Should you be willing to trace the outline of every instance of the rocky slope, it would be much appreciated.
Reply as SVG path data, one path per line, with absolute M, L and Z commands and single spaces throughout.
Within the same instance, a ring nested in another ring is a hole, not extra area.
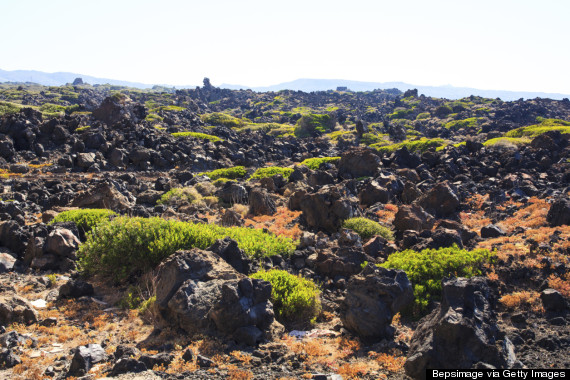
M 260 93 L 214 88 L 206 78 L 203 86 L 192 90 L 148 90 L 86 85 L 55 87 L 0 85 L 0 288 L 0 377 L 29 379 L 77 377 L 164 378 L 422 378 L 429 367 L 454 367 L 569 368 L 570 226 L 570 102 L 541 99 L 511 102 L 474 97 L 454 101 L 418 96 L 417 91 L 329 92 L 308 93 L 289 91 Z M 112 265 L 91 270 L 85 256 L 103 230 L 95 226 L 92 233 L 81 221 L 50 222 L 61 212 L 86 208 L 109 209 L 126 218 L 111 216 L 113 227 L 136 217 L 170 220 L 168 229 L 187 231 L 169 241 L 177 252 L 146 265 L 147 256 L 120 258 L 147 237 L 136 236 L 117 253 L 112 241 L 127 241 L 118 229 L 103 248 Z M 319 284 L 321 308 L 315 318 L 286 318 L 279 311 L 270 283 L 249 276 L 261 269 L 281 269 Z M 176 246 L 196 225 L 243 226 L 262 230 L 253 238 L 248 229 L 222 230 Z M 360 219 L 347 229 L 352 218 L 362 218 L 374 229 L 366 233 Z M 263 235 L 263 247 L 251 248 L 248 242 Z M 454 257 L 469 260 L 479 254 L 482 259 L 453 265 Z M 268 251 L 274 239 L 281 239 L 277 251 Z M 413 253 L 396 266 L 396 256 Z M 425 259 L 415 269 L 405 263 Z

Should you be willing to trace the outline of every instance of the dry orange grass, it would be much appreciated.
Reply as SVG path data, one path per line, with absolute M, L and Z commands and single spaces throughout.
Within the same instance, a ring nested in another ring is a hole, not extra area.
M 228 378 L 231 380 L 249 380 L 253 379 L 254 376 L 252 372 L 248 370 L 245 370 L 237 368 L 237 366 L 232 366 L 232 367 L 228 369 Z
M 394 220 L 396 214 L 398 210 L 397 206 L 393 204 L 385 204 L 383 210 L 380 210 L 375 213 L 378 217 L 380 222 L 389 225 L 391 225 Z
M 504 306 L 509 309 L 529 309 L 536 312 L 543 312 L 542 305 L 540 298 L 540 293 L 533 291 L 522 291 L 518 292 L 514 292 L 510 294 L 502 296 L 499 301 Z
M 301 211 L 290 211 L 287 207 L 281 206 L 277 208 L 277 212 L 273 215 L 264 215 L 249 217 L 245 220 L 245 225 L 254 227 L 255 228 L 266 228 L 274 234 L 288 237 L 294 240 L 298 240 L 302 233 L 297 223 L 293 223 L 293 220 L 300 216 Z
M 359 379 L 364 376 L 370 371 L 370 367 L 367 363 L 363 362 L 356 362 L 352 363 L 346 363 L 340 366 L 337 371 L 339 375 L 343 376 L 343 378 L 352 379 Z
M 406 360 L 406 357 L 402 356 L 391 355 L 384 353 L 380 353 L 370 352 L 368 355 L 378 363 L 380 368 L 392 372 L 397 372 L 401 370 Z
M 556 290 L 560 292 L 564 296 L 567 298 L 570 298 L 570 272 L 566 272 L 565 276 L 560 277 L 554 276 L 556 275 L 551 275 L 548 279 L 548 284 L 551 288 Z
M 502 229 L 508 233 L 512 232 L 518 227 L 523 227 L 535 229 L 546 225 L 546 216 L 550 207 L 549 203 L 544 199 L 539 199 L 533 196 L 525 205 L 518 203 L 513 204 L 522 208 L 515 212 L 513 216 L 508 218 L 496 224 L 502 228 Z

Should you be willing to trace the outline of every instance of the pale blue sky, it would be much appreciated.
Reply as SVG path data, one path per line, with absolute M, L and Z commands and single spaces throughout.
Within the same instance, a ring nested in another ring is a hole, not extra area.
M 314 1 L 224 0 L 197 1 L 167 0 L 156 1 L 108 0 L 0 0 L 1 70 L 31 69 L 50 72 L 67 71 L 102 77 L 148 83 L 200 85 L 204 76 L 210 77 L 213 84 L 269 85 L 300 78 L 320 78 L 371 81 L 401 81 L 421 85 L 441 85 L 468 86 L 483 89 L 519 90 L 570 93 L 570 30 L 568 23 L 570 0 L 477 0 L 422 0 L 341 0 Z

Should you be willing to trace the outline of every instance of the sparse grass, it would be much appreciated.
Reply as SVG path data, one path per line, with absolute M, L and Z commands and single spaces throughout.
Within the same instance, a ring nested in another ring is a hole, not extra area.
M 517 147 L 527 145 L 531 140 L 527 138 L 504 137 L 496 137 L 498 138 L 489 139 L 482 144 L 487 147 Z
M 454 120 L 446 123 L 444 126 L 447 129 L 457 130 L 467 128 L 477 128 L 483 122 L 484 118 L 472 117 L 470 118 L 459 120 Z
M 192 137 L 197 139 L 206 140 L 213 142 L 221 141 L 222 139 L 216 136 L 202 133 L 186 131 L 184 132 L 178 132 L 172 133 L 172 136 L 175 137 L 179 138 L 184 137 Z
M 23 107 L 22 105 L 15 103 L 10 102 L 0 101 L 0 117 L 6 115 L 14 114 L 19 112 Z
M 182 188 L 173 188 L 161 196 L 161 197 L 157 202 L 157 204 L 166 204 L 170 205 L 179 204 L 183 202 L 196 203 L 202 200 L 202 197 L 198 191 L 193 187 L 184 187 Z

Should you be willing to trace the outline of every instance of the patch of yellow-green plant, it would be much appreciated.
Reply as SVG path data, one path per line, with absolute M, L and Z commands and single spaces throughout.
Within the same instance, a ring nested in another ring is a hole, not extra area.
M 145 118 L 145 120 L 151 123 L 163 122 L 164 118 L 155 113 L 149 113 Z
M 308 167 L 309 169 L 314 170 L 318 170 L 322 164 L 327 163 L 332 163 L 336 164 L 340 159 L 340 157 L 315 157 L 317 158 L 312 158 L 306 159 L 300 163 L 300 165 L 304 165 Z
M 490 252 L 484 249 L 479 249 L 471 251 L 460 249 L 455 245 L 447 248 L 429 249 L 420 251 L 406 250 L 391 254 L 386 261 L 378 266 L 393 269 L 400 269 L 405 271 L 414 288 L 415 302 L 415 313 L 420 314 L 426 312 L 431 301 L 440 299 L 442 288 L 442 279 L 449 276 L 466 277 L 481 275 L 485 264 L 493 262 L 496 256 L 496 252 Z
M 312 281 L 303 277 L 290 274 L 283 270 L 274 269 L 267 271 L 260 271 L 255 273 L 250 276 L 251 278 L 264 280 L 270 282 L 272 286 L 271 300 L 273 304 L 277 319 L 281 322 L 287 324 L 307 324 L 315 320 L 321 309 L 321 305 L 319 297 L 320 291 L 317 285 Z
M 17 113 L 23 108 L 23 106 L 19 104 L 10 102 L 0 101 L 0 116 L 2 116 Z
M 487 147 L 506 146 L 521 146 L 529 144 L 531 140 L 528 138 L 505 137 L 504 137 L 496 137 L 498 138 L 489 139 L 482 144 Z
M 235 179 L 242 178 L 246 176 L 247 172 L 244 166 L 235 166 L 235 167 L 216 169 L 212 171 L 198 173 L 198 175 L 204 175 L 208 176 L 211 180 L 215 180 L 223 178 L 224 179 Z
M 203 122 L 209 125 L 219 126 L 223 126 L 231 128 L 236 128 L 245 126 L 248 122 L 245 120 L 223 113 L 217 112 L 201 115 L 201 118 Z
M 391 230 L 381 225 L 377 222 L 367 218 L 361 217 L 356 217 L 344 220 L 342 225 L 344 229 L 345 228 L 350 229 L 357 233 L 363 240 L 366 240 L 372 237 L 372 236 L 379 235 L 383 237 L 388 240 L 393 240 L 393 234 Z
M 421 153 L 426 151 L 431 148 L 436 148 L 445 144 L 444 140 L 440 138 L 435 138 L 431 139 L 425 138 L 421 138 L 416 140 L 408 140 L 398 143 L 389 145 L 385 145 L 373 144 L 370 146 L 375 148 L 382 153 L 391 153 L 401 148 L 405 147 L 411 152 L 417 152 Z
M 408 119 L 412 117 L 414 112 L 412 109 L 401 108 L 397 108 L 395 111 L 388 115 L 389 120 L 400 119 Z
M 485 119 L 486 118 L 470 117 L 472 118 L 468 118 L 460 120 L 454 120 L 446 123 L 444 126 L 447 129 L 458 130 L 464 128 L 471 128 L 471 127 L 475 128 L 479 126 Z
M 81 133 L 90 129 L 92 127 L 89 125 L 85 125 L 87 126 L 82 126 L 75 129 L 75 132 Z
M 419 113 L 416 117 L 416 121 L 417 120 L 429 119 L 431 116 L 429 112 L 421 112 L 423 113 Z
M 294 135 L 299 138 L 308 137 L 315 137 L 323 133 L 325 133 L 334 129 L 336 123 L 334 117 L 328 114 L 315 114 L 311 113 L 309 114 L 304 114 L 297 122 L 294 131 Z
M 540 122 L 540 124 L 523 127 L 515 129 L 510 131 L 505 134 L 506 137 L 517 138 L 525 137 L 532 138 L 547 132 L 552 131 L 558 131 L 564 134 L 570 134 L 570 122 L 558 119 L 545 119 L 540 117 L 536 120 Z
M 338 131 L 334 131 L 325 135 L 332 141 L 337 141 L 340 137 L 352 139 L 355 137 L 355 132 L 351 130 L 342 130 Z
M 70 210 L 61 212 L 53 219 L 48 223 L 50 224 L 62 222 L 72 222 L 76 223 L 77 227 L 85 233 L 91 231 L 96 226 L 101 223 L 109 221 L 113 217 L 117 215 L 114 211 L 107 209 L 80 209 L 78 210 Z
M 269 167 L 259 168 L 251 175 L 250 179 L 259 179 L 268 177 L 272 177 L 276 175 L 282 175 L 284 179 L 288 179 L 294 169 L 290 168 L 282 167 L 273 166 Z
M 456 144 L 451 144 L 452 146 L 457 148 L 466 145 L 466 143 L 464 140 L 463 142 L 455 143 Z M 443 145 L 437 148 L 436 149 L 437 152 L 442 151 L 448 146 L 450 146 L 447 144 L 445 145 Z
M 158 218 L 118 217 L 111 221 L 97 225 L 92 231 L 88 233 L 86 242 L 80 246 L 79 253 L 81 270 L 88 274 L 96 273 L 112 277 L 118 280 L 123 280 L 133 275 L 147 272 L 153 269 L 164 259 L 178 250 L 195 248 L 206 249 L 218 239 L 229 237 L 236 240 L 240 248 L 249 256 L 253 258 L 276 255 L 288 256 L 294 252 L 296 245 L 291 239 L 267 233 L 262 230 L 243 227 L 221 227 L 214 224 L 198 224 Z
M 369 145 L 383 143 L 388 143 L 389 135 L 387 134 L 365 133 L 364 133 L 360 141 L 362 143 L 366 145 Z
M 191 137 L 204 140 L 208 140 L 214 142 L 221 141 L 222 139 L 217 136 L 196 132 L 184 131 L 182 132 L 176 132 L 172 133 L 172 136 L 175 137 L 179 138 L 184 137 Z

